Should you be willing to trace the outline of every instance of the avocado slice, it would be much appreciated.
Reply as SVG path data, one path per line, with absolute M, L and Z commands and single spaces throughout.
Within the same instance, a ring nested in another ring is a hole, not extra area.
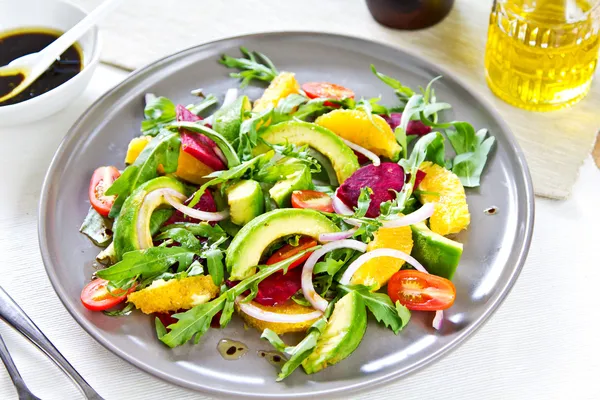
M 260 215 L 264 212 L 264 196 L 260 185 L 257 181 L 251 180 L 241 180 L 228 188 L 226 191 L 228 204 L 230 209 L 230 219 L 234 224 L 242 226 L 246 224 L 256 217 Z
M 356 156 L 352 150 L 335 134 L 329 130 L 312 123 L 300 121 L 287 121 L 269 127 L 261 134 L 261 138 L 267 142 L 273 144 L 281 144 L 292 143 L 298 145 L 307 145 L 327 157 L 330 161 L 340 184 L 353 174 L 360 166 Z M 261 144 L 254 149 L 255 154 L 264 153 L 270 149 L 266 144 Z
M 333 312 L 323 332 L 317 341 L 317 344 L 314 350 L 302 363 L 303 368 L 307 374 L 316 373 L 330 365 L 335 364 L 349 356 L 359 345 L 364 335 L 367 325 L 367 317 L 366 306 L 362 298 L 354 290 L 344 296 L 335 304 Z
M 276 203 L 279 208 L 291 207 L 291 197 L 294 190 L 301 190 L 312 189 L 314 186 L 312 182 L 310 170 L 309 166 L 303 166 L 303 168 L 296 172 L 291 174 L 284 180 L 277 182 L 269 191 L 270 196 Z
M 241 124 L 245 118 L 244 115 L 246 112 L 251 110 L 251 103 L 247 96 L 242 96 L 237 98 L 234 102 L 218 110 L 214 116 L 213 130 L 219 133 L 231 143 L 232 142 L 239 137 L 239 133 Z
M 447 238 L 432 231 L 422 222 L 411 226 L 413 239 L 413 247 L 411 255 L 425 266 L 429 273 L 449 279 L 452 279 L 460 260 L 463 249 L 463 244 Z
M 116 220 L 113 227 L 114 233 L 113 239 L 115 252 L 117 261 L 122 259 L 123 254 L 129 251 L 152 247 L 152 237 L 150 228 L 152 215 L 155 210 L 162 205 L 168 204 L 163 196 L 154 195 L 150 196 L 154 191 L 162 189 L 170 189 L 174 195 L 186 195 L 186 188 L 184 184 L 173 178 L 164 176 L 153 179 L 141 185 L 126 199 Z M 137 235 L 142 231 L 142 236 Z
M 264 251 L 276 240 L 287 235 L 298 234 L 310 236 L 316 239 L 321 233 L 336 232 L 340 229 L 330 220 L 319 212 L 308 209 L 277 209 L 255 218 L 243 227 L 233 239 L 226 253 L 226 264 L 232 281 L 241 280 L 254 274 Z

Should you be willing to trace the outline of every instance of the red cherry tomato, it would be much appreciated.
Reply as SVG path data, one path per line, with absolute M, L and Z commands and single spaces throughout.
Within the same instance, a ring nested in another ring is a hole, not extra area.
M 294 208 L 309 209 L 332 213 L 334 210 L 332 204 L 332 198 L 328 195 L 321 192 L 310 190 L 297 190 L 292 193 L 291 199 L 291 203 Z
M 414 270 L 401 270 L 394 274 L 388 284 L 388 294 L 393 302 L 399 301 L 410 310 L 432 311 L 443 310 L 452 306 L 456 297 L 456 289 L 452 282 L 448 279 Z
M 81 292 L 81 301 L 86 308 L 92 311 L 101 311 L 109 309 L 125 301 L 128 294 L 135 290 L 135 285 L 133 286 L 127 291 L 120 290 L 110 293 L 107 288 L 108 281 L 100 278 L 96 278 L 86 285 Z
M 115 199 L 115 196 L 106 196 L 104 193 L 120 175 L 120 173 L 116 167 L 112 166 L 104 166 L 106 167 L 101 167 L 95 170 L 92 176 L 89 188 L 89 200 L 94 209 L 102 216 L 107 217 L 111 209 Z
M 325 82 L 309 82 L 303 84 L 302 88 L 308 97 L 312 99 L 317 98 L 329 98 L 338 100 L 342 100 L 348 98 L 354 98 L 355 95 L 353 91 L 342 86 L 336 84 Z M 327 101 L 325 104 L 327 106 L 335 106 Z
M 304 236 L 300 238 L 298 246 L 293 246 L 289 244 L 285 245 L 270 256 L 266 263 L 267 265 L 271 265 L 277 263 L 293 256 L 300 252 L 316 246 L 317 242 L 312 238 L 307 236 Z M 299 259 L 294 262 L 289 266 L 288 270 L 298 266 L 304 263 L 310 256 L 310 252 L 308 252 Z

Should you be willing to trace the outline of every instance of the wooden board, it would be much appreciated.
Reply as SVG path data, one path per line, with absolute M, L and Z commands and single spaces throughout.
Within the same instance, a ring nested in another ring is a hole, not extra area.
M 363 0 L 306 0 L 299 2 L 288 0 L 222 0 L 218 1 L 182 0 L 168 2 L 160 0 L 128 0 L 101 25 L 104 39 L 103 61 L 133 70 L 158 58 L 188 47 L 226 37 L 257 32 L 290 30 L 330 32 L 362 37 L 405 49 L 442 65 L 456 74 L 464 83 L 490 101 L 500 112 L 516 135 L 528 161 L 537 195 L 559 199 L 568 197 L 581 165 L 591 150 L 600 124 L 600 85 L 596 82 L 587 98 L 569 109 L 545 113 L 535 113 L 517 109 L 496 98 L 485 83 L 483 62 L 491 0 L 457 0 L 454 9 L 443 22 L 429 29 L 418 31 L 396 31 L 381 26 L 372 19 Z M 101 0 L 71 0 L 89 11 Z

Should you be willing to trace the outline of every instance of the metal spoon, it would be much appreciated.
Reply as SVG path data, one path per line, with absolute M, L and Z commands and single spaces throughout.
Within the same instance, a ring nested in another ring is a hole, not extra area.
M 42 400 L 37 397 L 28 389 L 17 368 L 0 334 L 0 357 L 2 360 L 17 391 L 19 400 Z
M 0 97 L 1 102 L 17 95 L 25 90 L 36 80 L 73 44 L 91 28 L 102 18 L 116 7 L 123 0 L 107 0 L 95 9 L 76 25 L 38 53 L 32 53 L 18 58 L 14 60 L 6 66 L 0 68 L 0 76 L 16 75 L 20 73 L 24 75 L 25 79 L 10 92 L 2 97 Z
M 90 400 L 104 400 L 84 379 L 62 355 L 43 333 L 39 329 L 27 315 L 0 286 L 0 318 L 6 322 L 22 334 L 47 355 L 53 362 L 57 364 L 66 375 L 70 377 L 81 390 L 85 397 Z

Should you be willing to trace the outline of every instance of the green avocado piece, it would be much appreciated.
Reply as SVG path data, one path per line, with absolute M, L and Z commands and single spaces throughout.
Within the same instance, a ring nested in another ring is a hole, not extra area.
M 336 232 L 340 229 L 330 220 L 319 212 L 308 209 L 278 209 L 266 213 L 252 220 L 239 231 L 232 241 L 226 252 L 226 262 L 227 268 L 231 275 L 229 279 L 233 281 L 240 280 L 253 275 L 264 251 L 275 241 L 280 238 L 289 235 L 297 234 L 310 236 L 316 239 L 322 233 Z
M 317 344 L 314 350 L 302 363 L 303 368 L 307 374 L 316 373 L 330 365 L 335 364 L 349 356 L 359 345 L 364 335 L 367 325 L 367 317 L 366 306 L 362 298 L 354 291 L 347 294 L 343 297 L 335 304 L 333 312 L 323 332 L 317 341 Z
M 264 196 L 260 185 L 257 181 L 251 180 L 241 180 L 231 186 L 226 190 L 227 200 L 230 210 L 230 219 L 234 224 L 242 226 L 246 224 L 256 217 L 260 215 L 264 212 Z
M 168 204 L 162 195 L 154 195 L 150 196 L 154 191 L 162 189 L 170 189 L 175 192 L 186 195 L 186 188 L 184 184 L 173 178 L 164 176 L 156 178 L 144 183 L 139 187 L 126 199 L 116 220 L 113 227 L 114 233 L 113 239 L 116 258 L 118 262 L 126 252 L 145 248 L 152 247 L 152 237 L 150 228 L 152 215 L 158 207 Z M 138 226 L 142 231 L 142 238 L 138 234 Z
M 232 142 L 239 137 L 239 133 L 241 124 L 245 118 L 244 113 L 251 110 L 251 103 L 247 96 L 242 96 L 237 98 L 234 102 L 218 110 L 214 116 L 213 130 L 219 133 L 231 143 Z
M 429 273 L 449 279 L 452 279 L 460 260 L 463 249 L 463 244 L 447 238 L 432 231 L 422 222 L 411 226 L 414 245 L 411 254 L 411 255 L 421 263 L 423 264 Z
M 360 167 L 356 155 L 337 135 L 325 128 L 312 123 L 297 121 L 287 121 L 270 126 L 261 134 L 261 138 L 267 142 L 273 144 L 281 144 L 292 143 L 298 145 L 307 145 L 325 156 L 329 159 L 336 174 L 337 180 L 341 184 L 355 172 Z M 270 149 L 266 144 L 261 144 L 254 149 L 255 154 L 264 153 Z
M 276 203 L 279 208 L 291 207 L 291 197 L 294 190 L 301 190 L 312 189 L 314 186 L 312 182 L 310 170 L 309 166 L 303 166 L 302 169 L 288 176 L 287 179 L 277 182 L 269 191 L 270 196 Z

